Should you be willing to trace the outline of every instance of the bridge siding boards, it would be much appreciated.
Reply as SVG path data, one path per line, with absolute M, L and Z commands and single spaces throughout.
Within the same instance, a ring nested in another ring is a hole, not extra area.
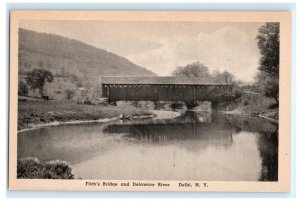
M 206 101 L 216 101 L 221 98 L 230 86 L 219 82 L 215 82 L 211 79 L 206 78 L 190 77 L 101 77 L 102 89 L 102 93 L 103 97 L 107 97 L 111 101 L 180 101 L 189 101 L 193 100 Z

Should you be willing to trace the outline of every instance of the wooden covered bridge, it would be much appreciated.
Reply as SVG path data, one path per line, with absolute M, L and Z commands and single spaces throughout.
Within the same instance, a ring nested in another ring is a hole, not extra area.
M 153 76 L 151 77 L 101 77 L 102 92 L 102 96 L 108 98 L 109 101 L 155 101 L 208 101 L 215 102 L 225 98 L 231 95 L 232 86 L 222 81 L 218 81 L 211 77 L 186 77 L 182 76 L 174 77 L 163 77 Z

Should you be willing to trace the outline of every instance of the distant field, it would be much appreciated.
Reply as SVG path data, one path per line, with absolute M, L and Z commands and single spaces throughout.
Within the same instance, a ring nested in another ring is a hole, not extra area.
M 83 120 L 95 120 L 105 118 L 110 118 L 118 116 L 121 114 L 142 115 L 149 115 L 153 114 L 150 111 L 144 110 L 130 106 L 126 106 L 98 105 L 91 105 L 79 104 L 68 102 L 47 101 L 37 100 L 28 100 L 24 101 L 19 101 L 18 106 L 18 130 L 30 127 L 30 124 L 35 124 L 48 123 L 56 121 L 60 121 Z

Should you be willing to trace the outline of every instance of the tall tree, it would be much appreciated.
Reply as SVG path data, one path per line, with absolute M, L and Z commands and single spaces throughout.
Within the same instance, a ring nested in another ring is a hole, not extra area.
M 25 79 L 28 85 L 31 89 L 38 89 L 41 96 L 42 98 L 44 94 L 44 86 L 46 82 L 52 83 L 50 82 L 52 82 L 54 78 L 52 73 L 50 71 L 43 69 L 32 69 L 34 70 L 30 71 Z
M 256 86 L 258 90 L 264 94 L 265 96 L 273 98 L 278 104 L 279 102 L 279 80 L 274 77 L 272 77 L 266 73 L 264 72 L 260 72 L 256 77 L 257 83 L 256 81 Z
M 257 76 L 257 83 L 264 94 L 268 97 L 273 97 L 278 103 L 279 101 L 279 57 L 280 35 L 279 31 L 280 31 L 279 23 L 267 23 L 258 29 L 258 34 L 256 38 L 258 47 L 260 51 L 261 56 L 259 69 L 260 71 Z
M 195 77 L 199 77 L 210 76 L 209 72 L 208 67 L 199 62 L 194 62 L 192 63 L 187 65 L 183 67 L 180 67 L 180 66 L 175 69 L 172 74 L 176 76 L 180 76 Z M 185 101 L 185 103 L 188 109 L 191 109 L 199 105 L 199 102 L 197 101 Z
M 279 23 L 266 23 L 266 24 L 260 27 L 258 31 L 259 33 L 257 36 L 257 44 L 261 54 L 260 65 L 259 70 L 265 72 L 270 76 L 279 77 L 279 44 L 280 46 L 279 37 Z
M 229 85 L 232 85 L 236 83 L 235 76 L 231 73 L 225 70 L 226 71 L 220 72 L 216 70 L 216 71 L 213 72 L 212 77 L 214 77 L 216 81 L 224 82 L 225 83 Z
M 209 76 L 209 72 L 208 67 L 199 62 L 195 62 L 187 65 L 183 67 L 178 67 L 174 70 L 172 74 L 176 76 L 183 76 L 194 77 Z

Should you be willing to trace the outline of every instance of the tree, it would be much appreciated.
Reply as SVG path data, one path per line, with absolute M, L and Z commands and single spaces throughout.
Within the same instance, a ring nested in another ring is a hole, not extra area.
M 260 65 L 259 70 L 268 73 L 270 76 L 279 77 L 279 42 L 279 23 L 267 23 L 258 29 L 259 33 L 256 38 L 257 40 L 257 44 L 261 54 Z
M 229 85 L 232 87 L 230 88 L 226 88 L 226 91 L 222 92 L 226 94 L 232 96 L 234 96 L 230 98 L 231 102 L 233 98 L 236 99 L 240 98 L 242 95 L 241 87 L 242 83 L 241 81 L 236 80 L 235 76 L 231 73 L 225 70 L 226 71 L 221 72 L 217 70 L 215 70 L 212 74 L 212 76 L 216 82 L 220 82 L 220 83 Z M 228 101 L 227 99 L 226 102 Z
M 44 88 L 45 82 L 49 82 L 50 83 L 52 82 L 54 78 L 52 73 L 50 71 L 43 69 L 33 69 L 33 70 L 29 72 L 27 77 L 25 79 L 27 83 L 27 84 L 32 90 L 38 89 L 41 96 L 42 98 L 44 94 Z
M 180 67 L 180 66 L 175 69 L 172 74 L 176 76 L 180 76 L 195 77 L 205 77 L 210 76 L 209 72 L 208 67 L 197 61 L 198 62 L 194 62 L 183 67 Z M 191 109 L 199 105 L 198 101 L 185 101 L 185 103 L 188 109 Z
M 75 91 L 70 89 L 67 89 L 65 90 L 66 98 L 68 101 L 72 99 L 75 95 Z
M 280 46 L 279 37 L 280 37 L 279 30 L 279 23 L 267 23 L 260 27 L 258 31 L 259 32 L 256 38 L 258 47 L 260 51 L 261 56 L 259 69 L 260 71 L 257 76 L 257 84 L 261 86 L 259 87 L 265 95 L 265 96 L 274 98 L 278 103 L 279 101 L 278 97 L 279 95 L 279 44 Z
M 259 92 L 263 93 L 265 96 L 269 97 L 274 98 L 277 103 L 279 103 L 279 80 L 272 77 L 266 73 L 264 72 L 260 72 L 257 76 L 256 78 L 257 82 L 255 83 Z
M 183 76 L 194 77 L 209 76 L 209 72 L 208 67 L 199 62 L 195 62 L 187 65 L 183 67 L 180 66 L 175 69 L 172 74 L 176 76 Z
M 28 87 L 25 82 L 21 81 L 20 81 L 18 85 L 18 95 L 27 96 L 28 94 Z
M 233 85 L 236 84 L 235 77 L 233 74 L 225 70 L 226 71 L 220 72 L 216 70 L 216 71 L 213 72 L 212 77 L 214 77 L 216 81 L 224 82 L 225 83 L 229 85 Z

